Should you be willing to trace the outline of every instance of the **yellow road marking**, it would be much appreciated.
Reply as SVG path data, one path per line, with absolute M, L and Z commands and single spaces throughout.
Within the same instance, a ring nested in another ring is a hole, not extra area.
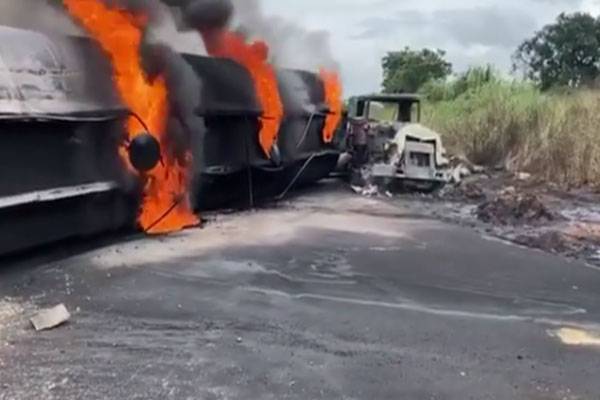
M 563 343 L 567 345 L 576 346 L 596 346 L 600 347 L 600 333 L 595 332 L 591 332 L 579 329 L 571 328 L 562 328 L 557 330 L 551 331 L 549 333 L 550 335 L 559 339 Z

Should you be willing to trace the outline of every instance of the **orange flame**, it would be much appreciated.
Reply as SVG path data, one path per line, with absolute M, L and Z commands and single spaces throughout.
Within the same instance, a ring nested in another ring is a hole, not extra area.
M 252 77 L 263 112 L 260 118 L 261 125 L 259 139 L 261 146 L 266 155 L 270 158 L 271 151 L 277 139 L 284 112 L 274 68 L 267 62 L 269 51 L 267 44 L 262 41 L 257 41 L 251 44 L 247 44 L 244 38 L 239 34 L 227 31 L 219 32 L 215 38 L 203 32 L 207 50 L 212 56 L 232 59 L 246 68 Z
M 147 18 L 142 15 L 135 15 L 123 9 L 107 7 L 101 0 L 62 0 L 73 18 L 80 23 L 110 57 L 112 64 L 114 81 L 123 102 L 147 124 L 151 134 L 161 143 L 163 162 L 147 174 L 143 200 L 139 217 L 139 223 L 145 230 L 155 234 L 173 232 L 198 223 L 198 219 L 191 210 L 187 194 L 188 170 L 170 157 L 165 151 L 166 126 L 169 110 L 166 83 L 162 76 L 149 83 L 140 61 L 139 51 L 142 40 L 142 31 L 147 23 Z M 145 130 L 135 118 L 128 118 L 127 129 L 130 141 Z M 120 153 L 130 167 L 126 149 L 122 146 Z M 189 153 L 187 159 L 192 160 Z
M 326 118 L 323 133 L 323 139 L 326 143 L 330 143 L 333 141 L 335 133 L 341 121 L 342 117 L 343 102 L 342 99 L 342 85 L 338 73 L 321 68 L 320 73 L 321 80 L 323 81 L 325 93 L 325 101 L 329 108 L 329 113 Z

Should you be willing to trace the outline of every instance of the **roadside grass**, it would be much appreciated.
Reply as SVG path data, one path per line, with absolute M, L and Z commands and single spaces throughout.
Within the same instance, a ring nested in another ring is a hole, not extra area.
M 569 187 L 588 185 L 600 186 L 600 92 L 589 90 L 566 90 L 543 93 L 529 83 L 508 80 L 500 78 L 488 69 L 479 69 L 471 71 L 457 81 L 449 83 L 434 83 L 425 88 L 426 101 L 423 108 L 423 123 L 443 134 L 446 145 L 451 153 L 464 155 L 475 163 L 492 167 L 500 165 L 510 170 L 528 172 L 539 178 Z

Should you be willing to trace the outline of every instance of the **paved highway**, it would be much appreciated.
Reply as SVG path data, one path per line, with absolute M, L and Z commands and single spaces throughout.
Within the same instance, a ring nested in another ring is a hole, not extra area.
M 354 196 L 337 187 L 323 186 L 276 207 L 247 213 L 213 216 L 205 227 L 162 238 L 129 237 L 117 243 L 95 243 L 82 250 L 81 244 L 5 261 L 0 272 L 0 304 L 4 304 L 4 321 L 0 328 L 0 399 L 520 399 L 600 399 L 600 338 L 600 269 L 487 238 L 474 231 L 410 213 L 401 206 Z M 38 308 L 64 302 L 73 313 L 70 323 L 52 331 L 36 333 L 28 326 L 26 317 Z

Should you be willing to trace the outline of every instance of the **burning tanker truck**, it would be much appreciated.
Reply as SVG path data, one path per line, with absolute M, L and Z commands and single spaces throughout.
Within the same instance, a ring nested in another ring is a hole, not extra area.
M 326 70 L 315 72 L 274 68 L 268 61 L 268 47 L 265 42 L 249 41 L 226 27 L 234 7 L 227 1 L 170 1 L 181 13 L 185 26 L 199 30 L 209 55 L 176 52 L 166 43 L 149 41 L 149 27 L 154 20 L 153 1 L 62 0 L 65 13 L 85 31 L 86 36 L 49 35 L 28 30 L 0 27 L 0 136 L 3 165 L 0 186 L 0 255 L 72 237 L 137 227 L 148 233 L 167 233 L 200 223 L 195 211 L 224 207 L 251 206 L 256 202 L 285 195 L 291 188 L 324 178 L 335 168 L 339 155 L 335 137 L 341 122 L 341 88 L 336 74 Z

